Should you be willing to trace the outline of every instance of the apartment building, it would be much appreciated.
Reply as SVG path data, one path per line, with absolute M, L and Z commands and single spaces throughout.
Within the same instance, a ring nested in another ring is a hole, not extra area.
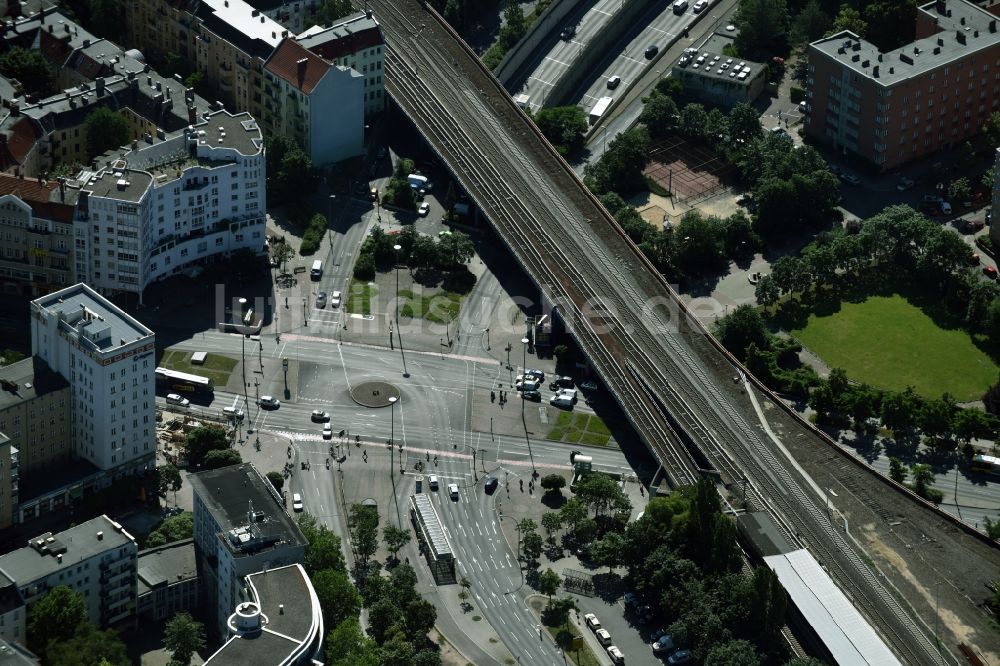
M 136 615 L 139 623 L 165 621 L 173 617 L 177 612 L 197 609 L 201 603 L 201 587 L 197 569 L 195 549 L 193 539 L 186 539 L 138 552 L 138 598 Z
M 73 259 L 73 222 L 78 190 L 66 187 L 65 181 L 60 182 L 31 179 L 0 173 L 0 283 L 5 294 L 35 297 L 76 283 L 75 265 Z
M 277 22 L 294 34 L 300 33 L 313 23 L 313 18 L 318 7 L 322 4 L 321 0 L 248 0 L 249 4 Z
M 20 521 L 23 501 L 35 508 L 39 504 L 31 500 L 44 493 L 38 489 L 45 487 L 45 481 L 73 460 L 72 419 L 71 409 L 72 397 L 69 383 L 35 356 L 0 368 L 0 432 L 6 436 L 0 444 L 0 530 Z M 44 503 L 43 512 L 55 510 L 65 505 L 68 498 L 63 494 Z M 22 493 L 24 479 L 30 479 L 28 485 L 32 489 Z
M 81 192 L 74 240 L 77 276 L 99 291 L 141 293 L 149 283 L 185 271 L 198 271 L 197 267 L 210 261 L 220 261 L 239 250 L 263 251 L 266 202 L 266 170 L 261 129 L 248 113 L 233 115 L 224 110 L 213 113 L 200 122 L 163 138 L 148 135 L 120 154 L 109 154 L 98 161 L 98 170 L 80 174 Z
M 357 130 L 364 127 L 364 77 L 356 71 L 345 66 L 333 65 L 308 50 L 295 40 L 287 39 L 281 42 L 264 65 L 264 126 L 267 133 L 292 137 L 307 153 L 315 165 L 326 165 L 363 153 L 363 132 Z M 331 122 L 330 110 L 336 108 L 336 122 Z
M 86 284 L 78 284 L 31 301 L 32 353 L 70 383 L 73 438 L 75 454 L 103 472 L 103 483 L 108 484 L 126 475 L 149 471 L 155 468 L 155 337 L 152 331 L 119 309 Z
M 244 577 L 259 572 L 302 562 L 306 540 L 285 509 L 282 498 L 252 464 L 247 463 L 190 475 L 189 480 L 194 498 L 194 539 L 205 597 L 210 605 L 207 629 L 222 640 L 229 635 L 228 619 L 238 605 L 251 599 L 244 585 Z
M 364 76 L 364 97 L 365 115 L 372 115 L 384 111 L 388 101 L 384 86 L 383 74 L 384 52 L 384 37 L 381 29 L 372 14 L 368 12 L 351 15 L 330 27 L 314 26 L 294 38 L 305 48 L 321 57 L 332 65 L 350 68 Z
M 30 540 L 27 546 L 0 556 L 0 572 L 15 585 L 25 604 L 24 612 L 54 587 L 65 586 L 82 594 L 90 621 L 101 627 L 114 627 L 128 620 L 135 610 L 137 547 L 135 540 L 120 524 L 103 515 L 56 534 L 46 533 Z
M 323 658 L 322 649 L 324 628 L 322 612 L 317 595 L 301 563 L 268 569 L 246 576 L 244 583 L 245 601 L 241 601 L 227 620 L 228 641 L 205 662 L 206 666 L 243 666 L 248 663 L 277 664 L 292 666 L 320 663 Z
M 916 41 L 889 52 L 881 52 L 875 45 L 846 30 L 810 44 L 807 87 L 808 105 L 804 128 L 812 138 L 827 143 L 837 151 L 861 157 L 886 172 L 910 160 L 959 144 L 979 131 L 987 117 L 1000 106 L 1000 33 L 995 15 L 965 0 L 937 0 L 917 6 Z
M 14 581 L 0 571 L 0 640 L 9 644 L 24 644 L 26 640 L 26 631 L 27 615 L 24 599 Z M 6 666 L 7 662 L 0 659 L 0 663 Z

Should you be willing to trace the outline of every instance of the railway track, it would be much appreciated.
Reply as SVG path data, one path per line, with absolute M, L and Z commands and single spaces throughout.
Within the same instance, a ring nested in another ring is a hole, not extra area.
M 697 333 L 698 324 L 683 321 L 677 295 L 664 288 L 590 194 L 567 194 L 582 187 L 567 168 L 544 169 L 538 155 L 524 146 L 538 140 L 535 130 L 516 114 L 504 92 L 479 66 L 464 61 L 471 56 L 436 18 L 413 4 L 378 0 L 373 4 L 387 34 L 386 86 L 404 112 L 435 148 L 462 185 L 476 200 L 523 269 L 532 275 L 613 393 L 674 484 L 690 483 L 697 477 L 701 454 L 732 483 L 748 476 L 748 504 L 776 515 L 791 540 L 808 546 L 906 663 L 941 663 L 927 634 L 896 600 L 874 571 L 830 522 L 815 493 L 807 491 L 804 481 L 733 405 L 679 331 L 685 324 Z

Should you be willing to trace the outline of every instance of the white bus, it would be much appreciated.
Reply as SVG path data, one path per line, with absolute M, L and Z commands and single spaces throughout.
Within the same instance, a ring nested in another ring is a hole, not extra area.
M 176 371 L 160 367 L 156 367 L 155 376 L 158 388 L 183 393 L 212 393 L 214 389 L 214 383 L 212 379 L 192 374 Z

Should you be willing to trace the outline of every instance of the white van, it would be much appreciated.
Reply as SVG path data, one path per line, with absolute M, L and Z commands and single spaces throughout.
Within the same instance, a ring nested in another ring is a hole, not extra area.
M 318 280 L 322 277 L 323 271 L 323 265 L 322 261 L 317 259 L 313 262 L 310 274 L 313 280 Z

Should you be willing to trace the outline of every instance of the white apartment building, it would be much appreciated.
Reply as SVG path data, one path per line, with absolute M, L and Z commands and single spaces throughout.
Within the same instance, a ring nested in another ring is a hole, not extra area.
M 155 466 L 156 437 L 155 430 L 155 337 L 153 332 L 84 284 L 78 284 L 31 301 L 32 353 L 69 382 L 70 388 L 74 453 L 106 472 L 105 484 L 126 475 L 152 470 Z
M 301 45 L 333 65 L 351 68 L 362 75 L 365 115 L 373 115 L 385 110 L 388 101 L 384 86 L 384 40 L 381 28 L 370 13 L 359 13 L 345 18 L 341 22 L 329 27 L 313 26 L 295 38 Z
M 246 113 L 235 115 L 220 109 L 200 122 L 161 139 L 148 134 L 123 154 L 109 156 L 98 170 L 80 173 L 81 188 L 74 234 L 77 277 L 102 293 L 132 292 L 140 294 L 152 282 L 183 271 L 199 271 L 196 266 L 211 261 L 220 261 L 240 249 L 263 252 L 266 203 L 266 171 L 262 133 L 253 117 Z
M 0 556 L 0 572 L 14 583 L 28 608 L 54 587 L 66 586 L 83 595 L 90 621 L 102 628 L 114 626 L 130 617 L 135 608 L 137 584 L 137 545 L 133 537 L 118 523 L 103 515 L 56 534 L 46 533 L 29 541 L 28 546 Z M 16 641 L 25 641 L 22 634 Z M 23 632 L 23 624 L 16 631 Z

